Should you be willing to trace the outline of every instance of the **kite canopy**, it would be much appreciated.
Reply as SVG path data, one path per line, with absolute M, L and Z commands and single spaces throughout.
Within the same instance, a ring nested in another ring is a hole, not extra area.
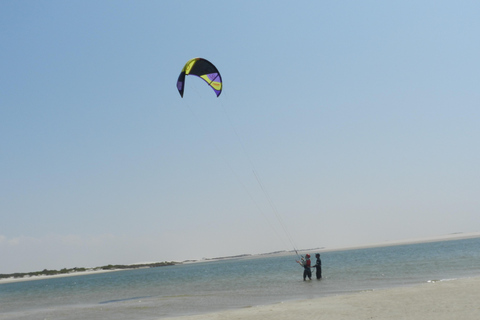
M 203 79 L 214 91 L 217 97 L 221 94 L 222 88 L 222 80 L 219 72 L 213 64 L 207 60 L 202 58 L 195 58 L 188 61 L 183 68 L 181 72 L 177 81 L 177 88 L 182 98 L 184 93 L 185 81 L 185 75 L 194 75 L 199 77 Z

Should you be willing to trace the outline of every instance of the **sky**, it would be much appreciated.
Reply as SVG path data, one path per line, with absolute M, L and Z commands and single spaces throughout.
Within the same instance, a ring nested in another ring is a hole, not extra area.
M 480 89 L 480 2 L 474 1 L 93 1 L 0 1 L 0 273 L 146 262 L 196 259 L 297 249 L 361 245 L 462 232 L 478 232 L 480 208 Z M 176 89 L 176 80 L 184 64 L 193 57 L 203 57 L 217 65 L 225 84 L 219 98 L 202 80 L 188 75 L 183 100 Z

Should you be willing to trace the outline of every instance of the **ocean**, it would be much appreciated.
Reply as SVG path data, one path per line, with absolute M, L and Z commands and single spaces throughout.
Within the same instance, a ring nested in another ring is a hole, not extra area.
M 328 252 L 321 253 L 323 276 L 322 280 L 303 281 L 303 268 L 295 262 L 297 255 L 269 256 L 255 257 L 143 269 L 129 270 L 59 278 L 48 278 L 40 280 L 8 283 L 0 283 L 0 319 L 36 320 L 41 319 L 60 319 L 64 320 L 85 319 L 120 320 L 133 319 L 146 320 L 212 312 L 228 309 L 240 308 L 354 292 L 402 286 L 408 286 L 427 282 L 480 276 L 480 238 L 467 239 Z M 313 265 L 315 252 L 311 252 Z

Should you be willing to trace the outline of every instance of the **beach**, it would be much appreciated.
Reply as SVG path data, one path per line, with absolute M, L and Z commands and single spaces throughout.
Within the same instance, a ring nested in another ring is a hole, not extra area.
M 413 286 L 379 290 L 365 291 L 357 293 L 340 295 L 307 300 L 288 302 L 262 306 L 252 307 L 206 314 L 171 318 L 177 320 L 213 320 L 217 319 L 228 320 L 240 319 L 244 320 L 257 319 L 267 320 L 292 319 L 306 319 L 353 320 L 371 319 L 394 320 L 407 319 L 412 320 L 421 319 L 450 320 L 455 319 L 470 320 L 477 320 L 480 315 L 480 306 L 478 302 L 480 295 L 480 277 L 432 282 Z
M 455 234 L 444 238 L 440 241 L 389 245 L 333 250 L 329 248 L 321 249 L 323 280 L 302 281 L 303 270 L 294 260 L 299 258 L 293 253 L 284 253 L 234 258 L 217 259 L 203 263 L 189 263 L 162 267 L 112 271 L 89 271 L 65 275 L 30 277 L 22 279 L 5 279 L 0 282 L 0 320 L 17 319 L 27 320 L 44 319 L 154 320 L 165 319 L 188 320 L 223 319 L 255 319 L 272 320 L 305 317 L 322 319 L 478 319 L 480 308 L 476 306 L 480 293 L 480 238 L 469 234 L 458 240 L 461 235 Z

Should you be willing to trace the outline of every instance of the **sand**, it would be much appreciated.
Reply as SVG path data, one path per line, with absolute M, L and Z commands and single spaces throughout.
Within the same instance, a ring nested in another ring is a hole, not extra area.
M 237 319 L 248 320 L 252 319 L 273 320 L 309 319 L 348 320 L 379 319 L 386 320 L 423 320 L 427 319 L 444 320 L 460 319 L 465 320 L 480 320 L 480 278 L 473 278 L 427 283 L 411 287 L 405 287 L 362 292 L 351 294 L 308 300 L 288 302 L 271 305 L 231 310 L 201 315 L 170 318 L 177 320 L 232 320 Z

